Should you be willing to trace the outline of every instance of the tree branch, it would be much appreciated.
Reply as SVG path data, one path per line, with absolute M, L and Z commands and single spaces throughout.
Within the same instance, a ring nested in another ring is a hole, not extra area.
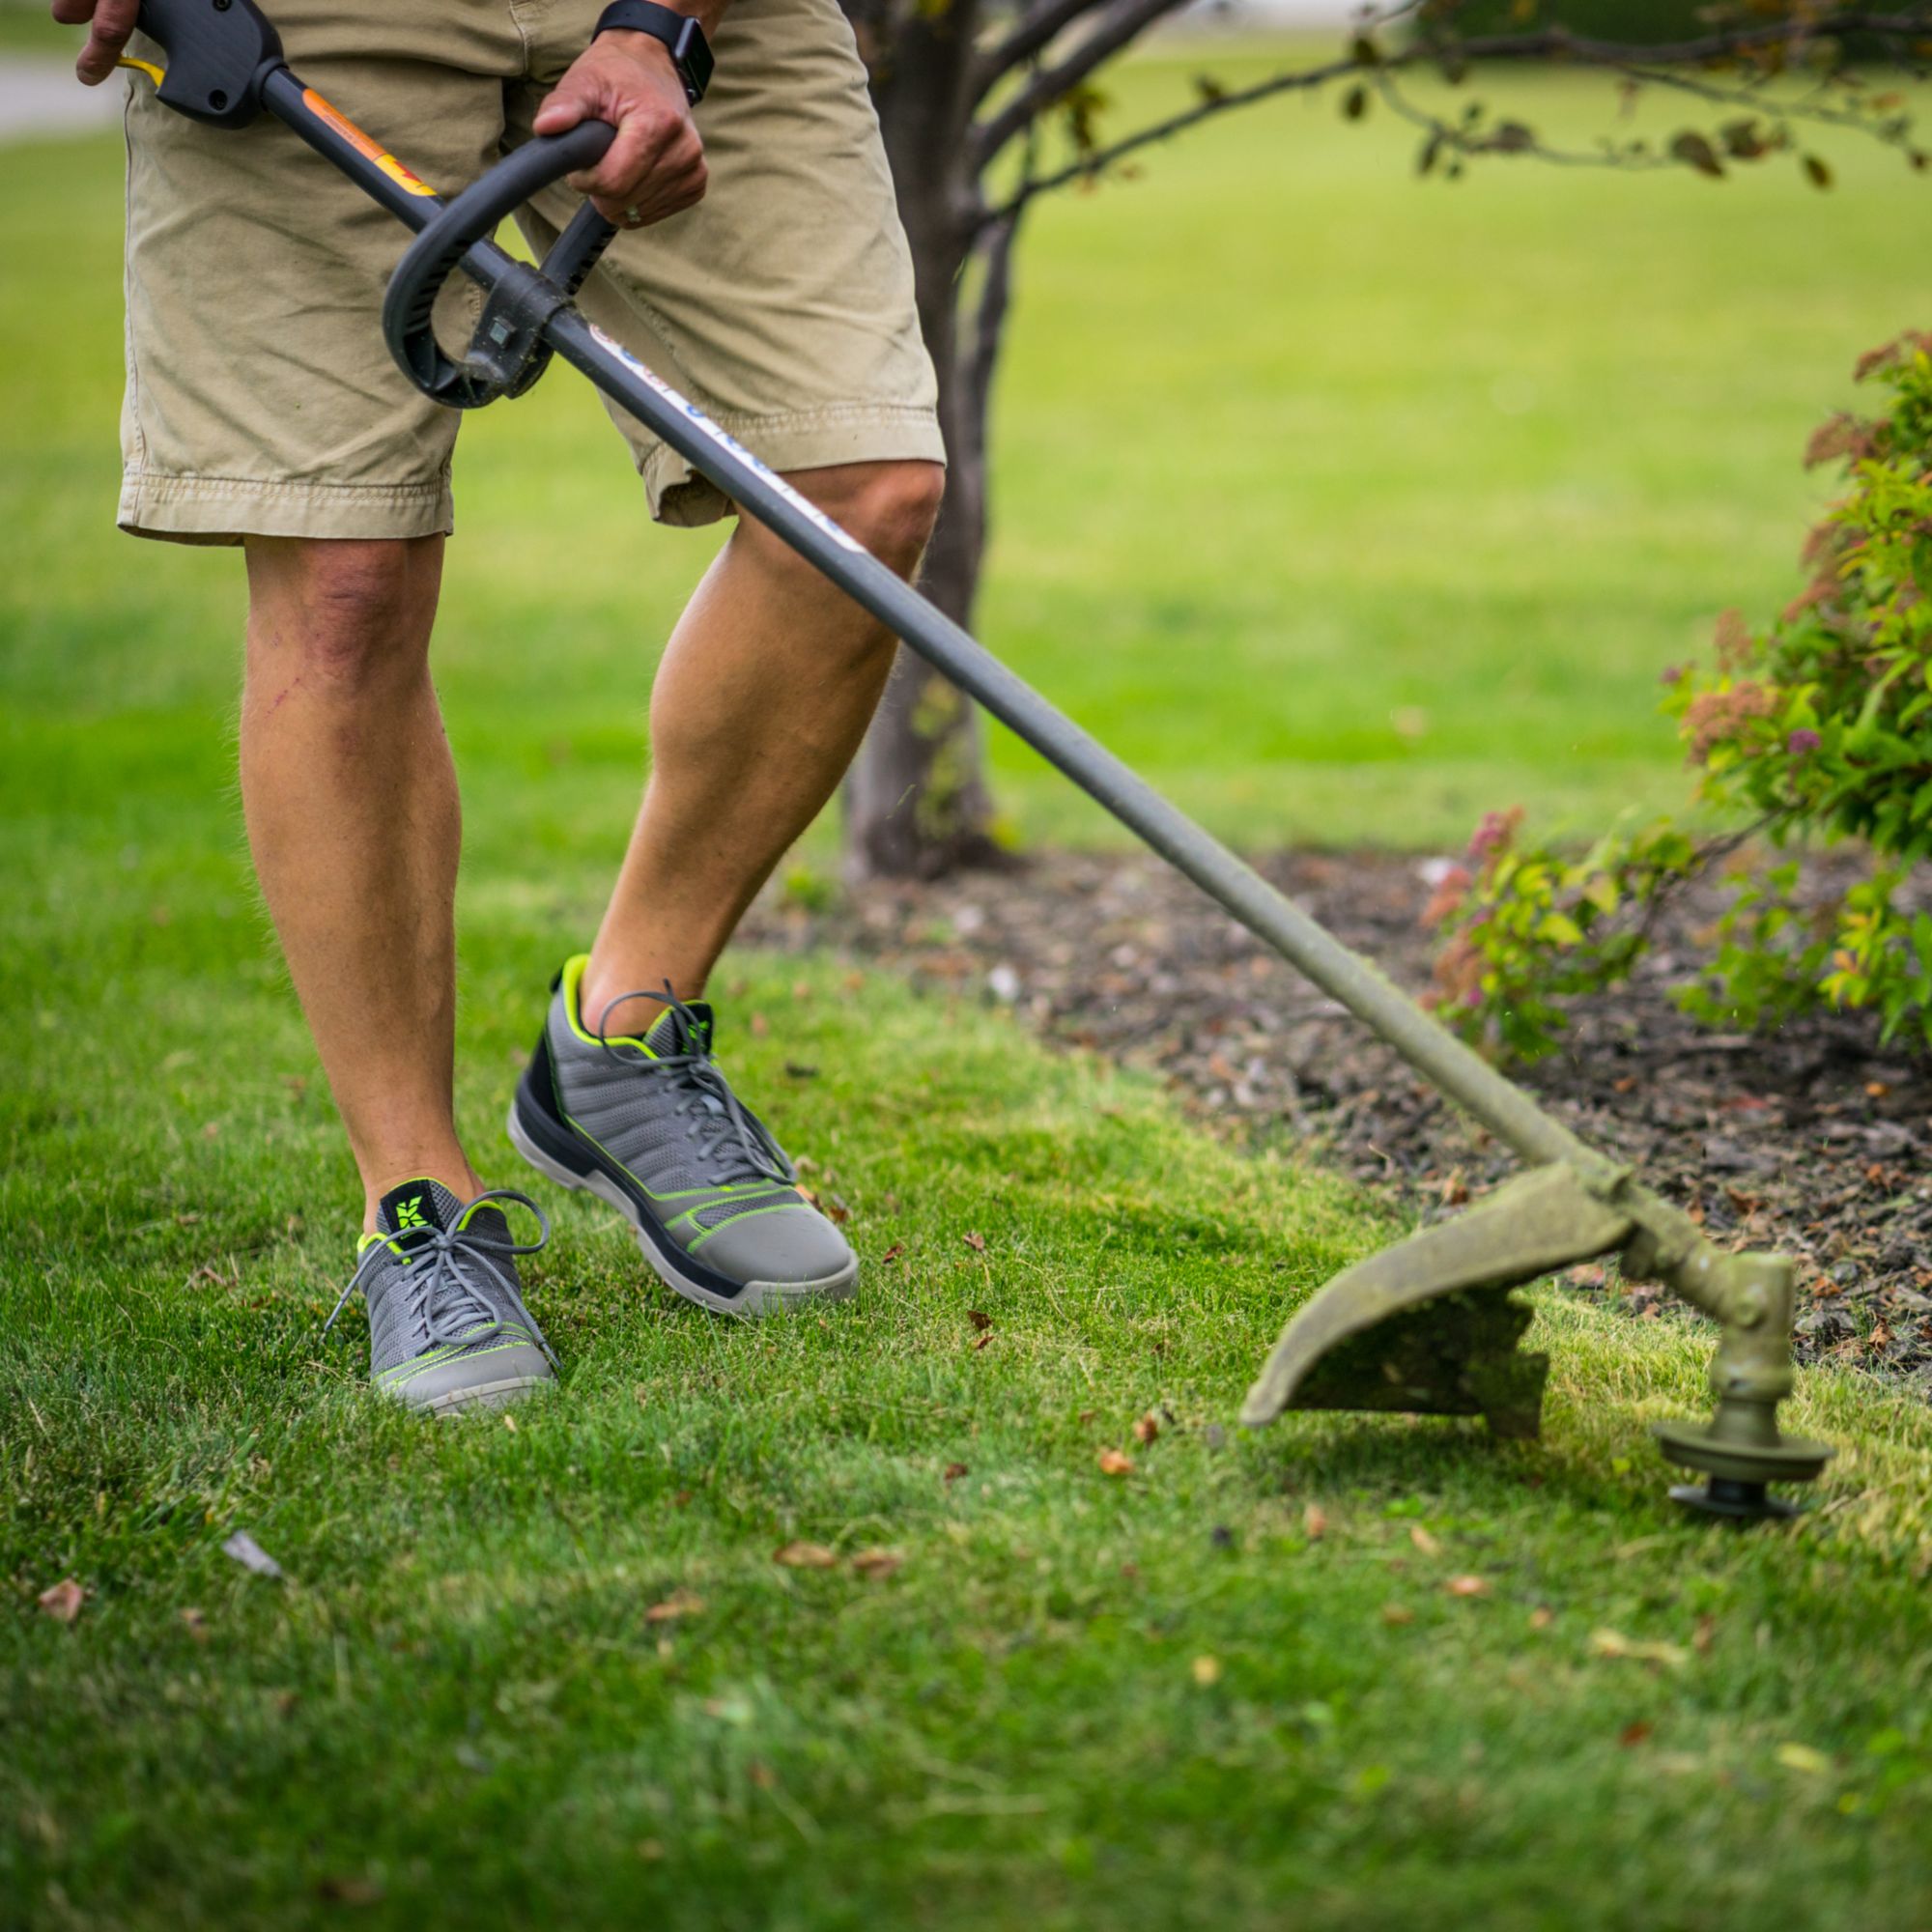
M 1186 4 L 1186 0 L 1117 0 L 1104 19 L 1061 61 L 1037 71 L 985 121 L 969 130 L 972 167 L 980 171 L 1045 110 L 1067 94 L 1099 65 L 1134 41 L 1160 18 Z
M 1390 74 L 1419 66 L 1439 64 L 1451 52 L 1461 61 L 1503 63 L 1565 59 L 1617 72 L 1701 66 L 1724 59 L 1857 34 L 1897 44 L 1932 39 L 1932 5 L 1898 13 L 1836 12 L 1809 19 L 1718 31 L 1690 42 L 1643 45 L 1592 41 L 1558 27 L 1519 34 L 1484 36 L 1451 43 L 1413 43 L 1364 61 L 1356 51 L 1312 68 L 1281 72 L 1252 85 L 1208 98 L 1053 171 L 1027 182 L 983 218 L 988 222 L 1003 220 L 1040 194 L 1097 176 L 1132 153 L 1166 140 L 1215 116 L 1284 94 L 1319 89 L 1350 74 Z M 1037 76 L 1036 89 L 1050 78 L 1051 69 Z M 996 148 L 989 140 L 982 151 L 989 156 Z
M 1003 40 L 983 51 L 975 64 L 975 73 L 969 88 L 970 100 L 976 107 L 1001 77 L 1047 47 L 1059 34 L 1083 15 L 1109 4 L 1109 0 L 1037 0 Z

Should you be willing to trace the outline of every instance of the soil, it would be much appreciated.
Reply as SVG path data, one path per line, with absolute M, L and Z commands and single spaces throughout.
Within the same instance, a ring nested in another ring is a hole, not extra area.
M 827 947 L 937 985 L 1011 1005 L 1048 1039 L 1152 1069 L 1212 1126 L 1257 1135 L 1288 1134 L 1424 1219 L 1448 1214 L 1516 1170 L 1515 1157 L 1429 1089 L 1387 1048 L 1162 864 L 1141 856 L 1043 853 L 1013 868 L 930 883 L 871 883 L 819 908 L 767 899 L 754 910 L 743 937 L 771 948 Z M 1722 1246 L 1781 1249 L 1800 1260 L 1800 1359 L 1832 1358 L 1932 1391 L 1932 1060 L 1880 1038 L 1868 1015 L 1817 1014 L 1754 1037 L 1715 1033 L 1691 1023 L 1671 1001 L 1721 902 L 1713 889 L 1686 895 L 1660 920 L 1649 957 L 1630 986 L 1576 1004 L 1564 1049 L 1519 1073 L 1545 1104 L 1584 1140 L 1639 1167 L 1648 1182 L 1691 1212 Z M 1427 988 L 1435 937 L 1420 920 L 1441 863 L 1387 853 L 1284 852 L 1256 862 L 1267 878 L 1413 992 Z M 1659 1315 L 1660 1293 L 1589 1265 L 1570 1271 L 1571 1284 L 1645 1320 Z

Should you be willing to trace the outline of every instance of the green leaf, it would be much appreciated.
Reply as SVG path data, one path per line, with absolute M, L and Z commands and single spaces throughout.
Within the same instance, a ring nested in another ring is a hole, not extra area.
M 1671 156 L 1708 178 L 1724 179 L 1723 165 L 1712 144 L 1703 134 L 1692 129 L 1685 129 L 1672 138 L 1668 151 Z

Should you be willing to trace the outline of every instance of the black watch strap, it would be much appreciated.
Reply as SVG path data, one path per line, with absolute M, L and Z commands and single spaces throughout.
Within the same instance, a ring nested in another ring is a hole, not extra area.
M 715 63 L 699 21 L 651 0 L 613 0 L 600 14 L 591 39 L 612 30 L 643 33 L 657 39 L 667 47 L 693 106 L 701 100 L 708 87 Z

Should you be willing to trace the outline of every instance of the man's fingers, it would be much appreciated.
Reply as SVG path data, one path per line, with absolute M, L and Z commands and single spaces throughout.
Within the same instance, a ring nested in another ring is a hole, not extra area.
M 95 11 L 95 0 L 51 0 L 50 12 L 53 19 L 58 23 L 66 25 L 78 25 L 87 23 Z
M 654 107 L 625 115 L 607 153 L 586 175 L 589 194 L 617 198 L 638 193 L 665 164 L 681 129 L 678 124 Z
M 590 114 L 591 108 L 585 99 L 559 87 L 543 101 L 532 123 L 533 131 L 541 136 L 568 131 Z
M 134 28 L 138 14 L 138 0 L 100 0 L 89 10 L 79 13 L 70 0 L 68 11 L 81 20 L 91 19 L 90 39 L 76 61 L 76 73 L 85 84 L 96 85 L 107 78 L 115 70 L 117 59 Z
M 703 196 L 707 183 L 707 171 L 701 158 L 674 171 L 659 170 L 626 197 L 592 196 L 593 203 L 607 218 L 626 228 L 641 228 L 696 205 Z

